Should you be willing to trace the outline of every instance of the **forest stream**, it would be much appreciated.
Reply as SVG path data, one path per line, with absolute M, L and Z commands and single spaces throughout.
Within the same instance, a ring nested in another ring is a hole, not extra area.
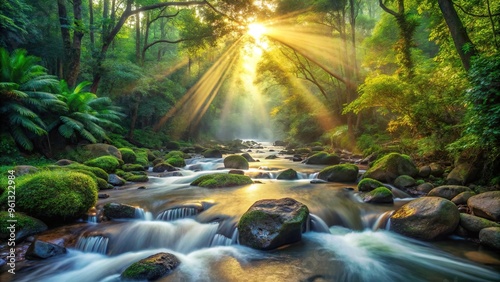
M 2 281 L 50 282 L 121 281 L 120 275 L 131 263 L 160 252 L 173 253 L 181 262 L 176 270 L 158 281 L 440 281 L 500 281 L 500 254 L 458 237 L 431 243 L 416 240 L 388 231 L 390 212 L 412 199 L 407 194 L 392 187 L 395 198 L 394 204 L 366 204 L 357 196 L 356 183 L 310 183 L 324 166 L 310 165 L 294 162 L 282 155 L 271 161 L 266 157 L 283 149 L 264 142 L 263 147 L 249 152 L 259 162 L 251 162 L 245 173 L 254 180 L 254 184 L 231 188 L 211 189 L 190 186 L 191 182 L 201 175 L 217 172 L 227 172 L 221 159 L 194 158 L 186 160 L 187 165 L 176 174 L 164 175 L 150 173 L 149 183 L 139 185 L 128 185 L 118 189 L 104 191 L 111 197 L 98 200 L 97 209 L 110 202 L 136 206 L 136 219 L 98 222 L 95 215 L 90 215 L 88 221 L 46 231 L 42 236 L 52 235 L 60 238 L 77 233 L 66 254 L 44 260 L 19 263 L 20 270 L 14 275 L 0 275 Z M 292 198 L 307 205 L 311 214 L 308 226 L 300 242 L 270 251 L 259 251 L 238 244 L 237 222 L 254 202 L 263 199 L 278 199 L 286 197 Z M 299 180 L 276 180 L 278 173 L 290 167 L 299 172 Z

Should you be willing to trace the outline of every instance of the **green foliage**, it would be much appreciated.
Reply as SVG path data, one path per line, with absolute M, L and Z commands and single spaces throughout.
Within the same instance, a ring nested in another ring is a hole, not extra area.
M 33 150 L 34 146 L 33 139 L 38 136 L 43 136 L 47 134 L 45 123 L 41 119 L 40 114 L 48 112 L 51 109 L 61 109 L 64 105 L 52 94 L 46 91 L 57 84 L 56 78 L 47 74 L 46 69 L 36 63 L 40 60 L 33 56 L 29 56 L 25 50 L 17 49 L 10 54 L 7 50 L 0 48 L 0 99 L 2 102 L 0 106 L 0 119 L 4 124 L 0 132 L 10 134 L 18 145 L 25 150 Z
M 137 159 L 137 155 L 136 154 L 132 149 L 128 148 L 119 148 L 119 152 L 120 150 L 122 157 L 122 161 L 123 159 L 124 163 L 129 164 L 135 163 Z
M 36 32 L 31 25 L 30 12 L 32 11 L 32 7 L 27 4 L 25 0 L 9 0 L 9 1 L 0 1 L 0 46 L 6 46 L 10 47 L 17 46 L 25 42 L 29 34 L 32 36 Z
M 119 166 L 120 168 L 120 163 L 118 159 L 112 156 L 103 156 L 96 158 L 86 161 L 84 164 L 88 166 L 101 168 L 102 169 L 108 173 L 113 173 Z
M 250 177 L 244 175 L 230 174 L 226 174 L 218 173 L 216 174 L 205 175 L 198 178 L 191 183 L 192 186 L 198 186 L 206 188 L 218 188 L 238 186 L 252 184 L 253 182 Z
M 97 202 L 97 184 L 90 176 L 77 172 L 55 171 L 44 171 L 35 174 L 29 175 L 17 181 L 16 207 L 34 217 L 61 220 L 73 219 L 83 215 Z

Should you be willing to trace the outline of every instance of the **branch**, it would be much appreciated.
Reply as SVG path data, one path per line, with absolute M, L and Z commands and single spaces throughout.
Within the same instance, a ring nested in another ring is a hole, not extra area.
M 185 38 L 174 40 L 163 39 L 157 40 L 145 46 L 144 45 L 143 52 L 144 52 L 148 50 L 151 47 L 157 44 L 162 43 L 167 43 L 174 44 L 186 41 L 195 40 L 210 37 L 213 35 L 208 35 L 206 36 L 199 37 L 193 38 Z
M 384 4 L 382 0 L 379 0 L 379 6 L 386 12 L 394 16 L 394 17 L 398 17 L 399 15 L 398 13 L 390 9 Z
M 452 0 L 453 5 L 457 6 L 461 11 L 470 16 L 477 17 L 490 17 L 490 15 L 475 14 L 467 11 L 464 7 L 460 5 L 453 1 Z M 498 14 L 492 14 L 491 17 L 500 16 L 500 13 L 496 13 Z

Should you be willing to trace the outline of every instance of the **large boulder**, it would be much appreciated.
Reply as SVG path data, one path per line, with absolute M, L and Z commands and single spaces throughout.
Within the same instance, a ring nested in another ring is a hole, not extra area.
M 335 154 L 330 154 L 326 152 L 319 152 L 311 156 L 304 161 L 305 164 L 320 165 L 335 165 L 340 163 L 340 157 Z
M 490 228 L 485 228 L 480 231 L 479 236 L 480 243 L 487 246 L 500 250 L 500 227 L 488 227 Z
M 374 162 L 372 166 L 368 169 L 364 175 L 364 178 L 372 178 L 378 180 L 382 182 L 391 183 L 400 175 L 408 175 L 414 177 L 417 175 L 418 171 L 415 165 L 409 156 L 397 153 L 391 153 L 387 155 Z
M 120 219 L 135 218 L 136 216 L 136 208 L 132 206 L 124 204 L 114 203 L 109 203 L 105 205 L 104 206 L 103 211 L 103 215 L 110 219 Z
M 238 169 L 248 170 L 249 168 L 249 164 L 247 160 L 243 156 L 239 155 L 229 155 L 231 156 L 227 156 L 224 160 L 224 164 L 225 168 Z
M 461 226 L 466 229 L 466 230 L 476 234 L 482 230 L 482 229 L 490 227 L 500 227 L 500 224 L 494 222 L 483 218 L 472 215 L 461 213 L 460 216 L 460 226 Z
M 471 209 L 474 215 L 489 219 L 496 221 L 500 221 L 500 191 L 490 191 L 492 192 L 487 192 L 476 195 L 469 198 L 467 202 L 468 205 Z
M 117 147 L 108 144 L 98 143 L 97 144 L 93 144 L 85 145 L 83 149 L 90 158 L 94 158 L 104 156 L 113 156 L 119 159 L 123 159 L 121 153 Z
M 277 248 L 284 245 L 296 242 L 301 240 L 302 233 L 305 228 L 309 213 L 308 207 L 301 203 L 291 198 L 283 198 L 281 199 L 274 199 L 262 200 L 255 202 L 241 218 L 238 224 L 239 238 L 239 242 L 243 245 L 262 250 L 268 250 Z
M 294 180 L 298 179 L 298 175 L 296 171 L 290 168 L 290 169 L 285 170 L 280 173 L 277 177 L 277 179 L 282 180 Z
M 119 159 L 116 158 L 112 156 L 102 156 L 86 161 L 84 164 L 88 166 L 101 168 L 102 169 L 106 172 L 108 173 L 112 173 L 116 171 L 120 166 L 121 165 Z
M 352 164 L 338 164 L 340 165 L 335 165 L 327 167 L 320 171 L 317 178 L 331 182 L 356 182 L 358 175 L 359 169 L 356 165 Z
M 153 255 L 134 263 L 128 267 L 122 272 L 121 277 L 125 280 L 130 280 L 151 281 L 160 279 L 164 276 L 169 274 L 173 271 L 179 266 L 181 262 L 175 255 L 168 253 L 159 253 L 154 255 Z
M 64 254 L 67 252 L 66 248 L 47 242 L 45 242 L 40 240 L 36 240 L 31 244 L 26 252 L 25 257 L 30 260 L 35 260 L 44 259 L 55 256 L 59 255 Z
M 412 201 L 404 205 L 395 212 L 391 217 L 390 230 L 407 236 L 425 240 L 432 240 L 444 237 L 452 233 L 456 228 L 459 223 L 460 217 L 458 209 L 452 202 L 446 199 L 438 197 L 423 197 Z
M 442 185 L 444 186 L 439 186 L 435 188 L 434 188 L 429 192 L 427 196 L 439 197 L 444 198 L 450 200 L 461 193 L 465 192 L 469 192 L 473 191 L 469 188 L 465 186 L 455 185 Z
M 393 196 L 392 191 L 385 187 L 379 187 L 363 195 L 363 201 L 369 203 L 393 203 Z
M 473 160 L 460 158 L 457 162 L 454 167 L 447 176 L 446 183 L 452 185 L 464 185 L 468 183 L 472 182 L 477 179 L 480 170 L 482 166 L 479 161 L 475 161 Z

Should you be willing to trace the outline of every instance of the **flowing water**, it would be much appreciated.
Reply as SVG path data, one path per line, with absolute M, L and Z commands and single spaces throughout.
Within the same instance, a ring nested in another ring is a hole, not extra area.
M 251 168 L 244 172 L 256 180 L 255 184 L 225 189 L 206 189 L 192 186 L 188 184 L 201 175 L 215 172 L 226 173 L 221 159 L 192 159 L 178 174 L 165 174 L 151 178 L 146 190 L 132 187 L 126 189 L 106 191 L 111 197 L 99 201 L 98 206 L 112 201 L 136 206 L 136 219 L 97 223 L 94 214 L 83 226 L 82 232 L 64 255 L 40 261 L 27 261 L 22 269 L 14 276 L 0 275 L 1 280 L 62 282 L 71 281 L 120 281 L 120 273 L 132 263 L 159 252 L 169 252 L 177 256 L 181 262 L 178 269 L 160 281 L 437 281 L 500 281 L 499 254 L 459 238 L 438 243 L 426 243 L 404 237 L 386 230 L 391 212 L 410 200 L 408 195 L 393 188 L 396 198 L 394 204 L 378 205 L 364 204 L 356 194 L 356 183 L 346 184 L 339 183 L 311 184 L 322 166 L 314 166 L 293 162 L 282 155 L 277 160 L 264 160 L 267 155 L 276 154 L 279 149 L 269 145 L 250 154 L 261 162 L 251 162 Z M 258 251 L 239 245 L 237 223 L 242 214 L 257 200 L 278 198 L 291 197 L 307 205 L 311 213 L 307 230 L 303 235 L 302 241 L 273 251 Z M 300 180 L 276 180 L 277 175 L 288 167 L 299 171 Z M 484 262 L 481 264 L 468 259 Z

